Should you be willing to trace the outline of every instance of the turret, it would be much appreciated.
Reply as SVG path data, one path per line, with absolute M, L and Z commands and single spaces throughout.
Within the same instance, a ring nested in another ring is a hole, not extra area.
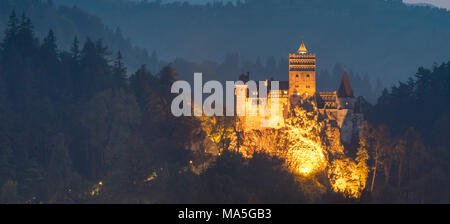
M 308 51 L 303 41 L 296 53 L 289 54 L 289 94 L 291 101 L 297 99 L 297 100 L 302 97 L 311 97 L 315 94 L 316 90 L 316 55 L 308 52 Z
M 339 102 L 339 108 L 344 109 L 349 109 L 353 108 L 354 100 L 354 94 L 350 84 L 349 78 L 347 72 L 344 72 L 341 82 L 338 89 L 337 94 Z

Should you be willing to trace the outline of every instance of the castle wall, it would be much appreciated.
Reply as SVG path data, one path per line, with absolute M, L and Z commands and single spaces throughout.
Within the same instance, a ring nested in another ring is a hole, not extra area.
M 288 115 L 288 110 L 289 106 L 288 101 L 288 94 L 283 90 L 279 90 L 275 91 L 270 91 L 267 99 L 251 98 L 246 98 L 245 107 L 245 116 L 239 118 L 241 122 L 243 130 L 261 129 L 264 128 L 280 128 L 284 126 L 284 121 Z M 271 111 L 273 107 L 278 108 L 278 113 L 274 113 L 274 111 Z M 277 100 L 273 101 L 272 98 L 277 98 Z
M 360 133 L 362 129 L 363 119 L 363 115 L 355 107 L 356 101 L 354 97 L 346 74 L 344 74 L 341 86 L 343 86 L 344 95 L 337 92 L 316 92 L 316 55 L 307 53 L 306 48 L 303 43 L 298 52 L 289 54 L 289 82 L 283 85 L 285 89 L 275 91 L 271 90 L 268 96 L 267 100 L 249 97 L 245 93 L 245 98 L 239 99 L 245 106 L 245 115 L 239 118 L 242 129 L 247 130 L 270 128 L 280 128 L 285 126 L 284 120 L 288 117 L 290 107 L 303 99 L 314 96 L 320 112 L 326 119 L 330 129 L 330 134 L 336 142 L 342 141 L 348 143 L 352 138 Z M 270 113 L 270 108 L 278 107 L 279 114 Z M 241 89 L 247 87 L 244 85 L 236 88 L 240 91 L 248 91 Z M 276 98 L 279 100 L 273 105 L 272 98 Z M 258 110 L 250 110 L 254 106 L 258 106 Z M 269 114 L 265 114 L 262 110 L 266 110 Z

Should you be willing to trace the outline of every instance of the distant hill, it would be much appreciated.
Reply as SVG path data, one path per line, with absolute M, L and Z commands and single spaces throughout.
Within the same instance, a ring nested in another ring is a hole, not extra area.
M 116 52 L 120 50 L 123 56 L 125 62 L 129 68 L 130 72 L 138 68 L 143 64 L 148 64 L 153 66 L 159 62 L 155 55 L 152 56 L 148 54 L 146 49 L 140 48 L 133 45 L 129 39 L 125 37 L 119 29 L 112 29 L 102 23 L 100 18 L 88 13 L 77 7 L 55 6 L 52 1 L 34 0 L 0 0 L 0 30 L 1 28 L 0 37 L 2 38 L 4 29 L 10 13 L 15 10 L 18 15 L 25 13 L 32 21 L 36 29 L 36 35 L 41 39 L 48 34 L 49 29 L 53 29 L 58 40 L 58 45 L 67 50 L 76 35 L 82 43 L 87 36 L 94 40 L 98 39 L 102 39 L 106 46 L 110 48 L 111 57 L 115 57 Z
M 235 2 L 238 0 L 161 0 L 162 3 L 166 3 L 181 2 L 189 2 L 189 4 L 205 4 L 213 2 Z M 138 2 L 143 2 L 147 0 L 125 0 L 127 1 Z M 152 0 L 148 1 L 149 2 Z
M 337 63 L 341 63 L 354 70 L 365 73 L 373 78 L 380 77 L 385 85 L 405 79 L 415 72 L 415 68 L 422 66 L 430 66 L 435 62 L 450 60 L 450 12 L 442 9 L 425 7 L 413 7 L 403 4 L 401 0 L 276 0 L 250 0 L 233 5 L 219 2 L 205 5 L 190 5 L 186 3 L 165 4 L 149 1 L 148 3 L 119 0 L 53 0 L 68 5 L 76 5 L 100 17 L 110 26 L 118 26 L 137 44 L 157 51 L 161 57 L 167 60 L 174 60 L 177 56 L 190 60 L 223 60 L 228 53 L 237 53 L 243 58 L 255 59 L 259 55 L 264 61 L 271 56 L 287 58 L 287 53 L 295 50 L 303 38 L 310 49 L 318 54 L 320 68 L 330 69 Z M 275 78 L 286 79 L 287 74 L 275 74 Z
M 421 7 L 427 7 L 434 8 L 438 8 L 438 7 L 432 4 L 428 3 L 404 3 L 407 5 Z

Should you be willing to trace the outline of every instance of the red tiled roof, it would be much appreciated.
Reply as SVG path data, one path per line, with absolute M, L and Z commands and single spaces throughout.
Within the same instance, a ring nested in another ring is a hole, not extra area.
M 353 91 L 350 85 L 349 77 L 348 76 L 346 72 L 345 72 L 342 78 L 342 80 L 340 84 L 339 88 L 337 92 L 338 97 L 353 97 Z

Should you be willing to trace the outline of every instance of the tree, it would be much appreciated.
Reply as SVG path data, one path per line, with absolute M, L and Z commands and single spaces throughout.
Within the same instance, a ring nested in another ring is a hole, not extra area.
M 390 170 L 392 163 L 392 156 L 391 158 L 392 146 L 391 141 L 389 137 L 388 131 L 388 127 L 384 125 L 380 125 L 377 129 L 373 129 L 369 126 L 366 126 L 366 130 L 364 136 L 366 142 L 365 144 L 371 156 L 372 160 L 372 173 L 371 186 L 370 191 L 373 192 L 376 176 L 379 171 L 379 168 L 384 166 L 385 170 L 385 177 L 389 177 Z
M 34 33 L 34 26 L 29 18 L 24 15 L 26 14 L 22 14 L 20 24 L 18 28 L 17 39 L 18 37 L 18 43 L 22 51 L 25 55 L 32 55 L 35 51 L 37 47 L 37 43 L 38 41 L 35 36 Z
M 107 57 L 108 53 L 107 48 L 103 44 L 101 40 L 94 42 L 88 38 L 84 44 L 83 48 L 81 52 L 80 75 L 77 79 L 80 79 L 80 83 L 78 91 L 80 91 L 80 95 L 84 98 L 89 98 L 97 93 L 106 89 L 114 87 L 115 83 Z
M 126 75 L 127 69 L 123 63 L 122 59 L 123 60 L 121 52 L 119 51 L 117 54 L 116 59 L 114 62 L 113 71 L 113 75 L 115 79 L 115 84 L 116 82 L 117 87 L 126 89 L 128 85 L 127 84 L 127 73 Z
M 2 184 L 0 195 L 0 203 L 10 204 L 15 203 L 20 203 L 19 199 L 18 190 L 18 183 L 15 181 L 9 180 Z
M 75 36 L 72 43 L 70 50 L 70 55 L 71 55 L 74 62 L 79 62 L 81 59 L 81 54 L 79 46 L 79 41 L 77 37 Z
M 48 195 L 50 202 L 54 202 L 58 200 L 63 200 L 65 196 L 70 188 L 69 184 L 71 183 L 73 174 L 71 158 L 70 158 L 64 134 L 58 133 L 50 139 L 49 143 L 47 147 L 51 154 L 50 160 L 48 166 L 48 170 L 46 179 Z
M 201 122 L 202 129 L 206 132 L 206 134 L 211 141 L 216 145 L 219 155 L 223 150 L 227 150 L 232 138 L 235 133 L 234 130 L 236 129 L 234 128 L 235 122 L 234 117 L 218 116 L 206 117 L 208 116 L 203 116 L 199 118 Z
M 369 172 L 367 162 L 369 158 L 368 149 L 368 141 L 367 136 L 362 135 L 360 139 L 359 146 L 356 156 L 354 160 L 348 157 L 342 156 L 332 161 L 330 165 L 329 171 L 329 177 L 332 188 L 335 192 L 341 192 L 345 197 L 352 198 L 357 198 L 361 197 L 363 190 L 365 190 Z
M 17 40 L 16 39 L 16 35 L 18 34 L 19 25 L 19 21 L 16 14 L 14 10 L 13 10 L 10 15 L 9 18 L 7 25 L 7 29 L 6 27 L 5 32 L 4 38 L 1 45 L 2 51 L 4 53 L 10 52 L 9 48 L 12 46 L 13 46 L 13 41 Z M 4 57 L 6 57 L 6 55 L 1 55 Z
M 13 149 L 11 145 L 11 129 L 14 123 L 15 117 L 11 108 L 10 102 L 9 102 L 6 89 L 3 82 L 3 77 L 0 72 L 0 185 L 2 185 L 5 181 L 9 180 L 13 180 L 16 178 L 15 173 L 15 165 L 14 160 Z
M 141 119 L 141 115 L 137 104 L 134 97 L 121 89 L 110 89 L 98 93 L 87 103 L 80 117 L 80 122 L 87 132 L 89 140 L 87 156 L 90 169 L 90 174 L 93 179 L 100 178 L 112 172 L 117 172 L 117 165 L 121 162 L 128 144 L 128 140 L 133 132 L 138 128 Z
M 156 84 L 157 86 L 158 81 L 156 77 L 152 75 L 152 73 L 148 70 L 147 69 L 146 65 L 142 65 L 140 69 L 139 69 L 129 78 L 130 86 L 131 91 L 133 92 L 140 107 L 142 112 L 144 113 L 146 109 L 147 105 L 147 98 L 150 93 L 151 95 L 151 89 L 155 87 Z
M 48 33 L 47 37 L 44 38 L 43 43 L 41 46 L 44 52 L 44 54 L 48 54 L 56 58 L 57 53 L 57 49 L 56 38 L 54 35 L 54 34 L 53 30 L 50 29 Z
M 45 93 L 46 95 L 55 99 L 59 99 L 64 96 L 63 92 L 66 90 L 60 88 L 63 82 L 62 74 L 60 74 L 60 66 L 57 47 L 56 38 L 54 35 L 53 30 L 49 30 L 47 37 L 44 38 L 43 43 L 40 47 L 41 55 L 40 59 L 41 61 L 41 70 L 44 71 L 41 75 L 42 75 L 42 79 L 40 79 L 41 85 L 41 91 Z

